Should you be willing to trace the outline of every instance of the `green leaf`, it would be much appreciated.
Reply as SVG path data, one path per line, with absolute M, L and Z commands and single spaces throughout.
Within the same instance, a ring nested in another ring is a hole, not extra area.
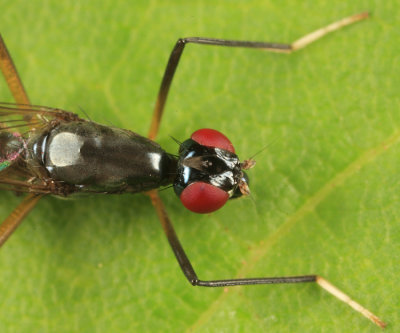
M 146 135 L 162 74 L 170 52 L 178 37 L 192 36 L 282 42 L 290 42 L 337 19 L 366 10 L 372 11 L 372 18 L 332 34 L 294 54 L 288 55 L 252 50 L 188 45 L 174 80 L 158 140 L 169 152 L 178 149 L 168 135 L 184 141 L 196 128 L 215 127 L 228 135 L 243 160 L 271 142 L 267 150 L 257 156 L 257 165 L 250 173 L 253 198 L 230 202 L 224 209 L 211 215 L 200 216 L 185 211 L 171 189 L 161 193 L 177 232 L 200 278 L 204 279 L 315 274 L 323 276 L 387 322 L 389 331 L 399 331 L 400 290 L 398 285 L 400 230 L 399 189 L 400 123 L 399 74 L 400 52 L 398 36 L 400 18 L 398 1 L 351 1 L 311 1 L 274 3 L 257 0 L 229 2 L 204 0 L 193 3 L 185 1 L 118 2 L 2 1 L 0 30 L 19 70 L 32 103 L 57 107 L 80 113 L 80 107 L 95 121 L 117 125 Z M 152 332 L 211 331 L 234 332 L 342 332 L 377 331 L 376 327 L 365 318 L 315 285 L 281 285 L 211 289 L 191 287 L 179 269 L 148 199 L 141 195 L 91 197 L 81 200 L 67 201 L 49 197 L 43 200 L 0 251 L 0 332 Z M 12 193 L 2 192 L 0 214 L 4 219 L 21 200 Z M 0 100 L 12 102 L 5 83 L 0 81 Z

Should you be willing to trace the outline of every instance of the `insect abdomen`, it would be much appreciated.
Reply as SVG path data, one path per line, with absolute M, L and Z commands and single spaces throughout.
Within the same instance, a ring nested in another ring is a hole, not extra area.
M 0 171 L 1 171 L 7 168 L 16 161 L 21 154 L 24 150 L 24 141 L 22 137 L 18 133 L 4 132 L 0 132 Z

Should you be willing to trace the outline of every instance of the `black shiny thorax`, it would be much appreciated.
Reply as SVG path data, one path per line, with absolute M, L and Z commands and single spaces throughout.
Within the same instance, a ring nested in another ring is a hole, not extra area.
M 61 123 L 29 143 L 32 156 L 45 170 L 49 178 L 58 182 L 74 186 L 77 192 L 112 193 L 122 193 L 127 192 L 134 193 L 148 190 L 172 183 L 175 177 L 176 167 L 176 158 L 166 153 L 158 144 L 131 131 L 102 125 L 87 121 Z

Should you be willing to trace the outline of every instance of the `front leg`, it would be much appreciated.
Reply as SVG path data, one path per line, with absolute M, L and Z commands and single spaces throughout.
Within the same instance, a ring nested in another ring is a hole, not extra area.
M 153 140 L 156 138 L 159 128 L 170 87 L 180 59 L 185 47 L 189 43 L 228 47 L 236 47 L 260 49 L 262 50 L 283 53 L 291 53 L 305 47 L 329 33 L 333 32 L 346 26 L 365 19 L 369 17 L 368 13 L 364 12 L 347 17 L 312 32 L 302 37 L 291 44 L 263 42 L 228 40 L 211 38 L 195 37 L 190 37 L 178 39 L 171 53 L 166 67 L 164 73 L 154 109 L 148 137 Z

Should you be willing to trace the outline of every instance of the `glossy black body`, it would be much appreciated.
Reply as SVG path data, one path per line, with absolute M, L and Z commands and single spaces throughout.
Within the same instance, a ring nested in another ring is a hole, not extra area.
M 102 125 L 89 121 L 77 121 L 73 122 L 62 122 L 53 128 L 32 138 L 28 142 L 29 156 L 27 160 L 30 165 L 36 165 L 43 177 L 47 177 L 60 185 L 65 184 L 70 188 L 66 193 L 70 194 L 78 192 L 101 193 L 135 193 L 157 188 L 161 186 L 171 184 L 176 177 L 176 170 L 177 158 L 166 153 L 158 144 L 131 131 Z
M 36 120 L 38 125 L 24 132 L 1 132 L 0 140 L 3 148 L 0 158 L 0 187 L 14 191 L 56 195 L 65 197 L 75 194 L 95 193 L 114 194 L 143 192 L 172 184 L 178 197 L 186 187 L 195 182 L 206 182 L 227 192 L 230 198 L 241 196 L 240 184 L 247 183 L 247 179 L 242 169 L 242 165 L 237 155 L 227 150 L 202 145 L 191 139 L 184 141 L 179 147 L 179 156 L 167 153 L 155 142 L 128 130 L 103 125 L 83 119 L 72 113 L 61 110 L 34 106 Z M 10 114 L 21 112 L 19 108 L 12 106 Z

